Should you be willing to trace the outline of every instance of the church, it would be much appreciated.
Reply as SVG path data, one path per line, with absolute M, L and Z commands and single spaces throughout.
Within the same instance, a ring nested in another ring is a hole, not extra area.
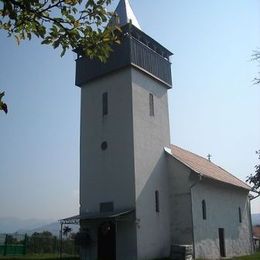
M 76 219 L 80 221 L 80 232 L 78 238 L 82 260 L 102 259 L 115 260 L 157 259 L 168 257 L 175 259 L 214 259 L 251 254 L 253 249 L 251 226 L 250 203 L 248 198 L 250 187 L 240 180 L 212 162 L 208 158 L 204 158 L 191 152 L 170 144 L 170 136 L 167 92 L 172 88 L 171 66 L 170 57 L 173 53 L 142 31 L 128 0 L 120 0 L 116 11 L 123 34 L 123 38 L 120 45 L 116 45 L 107 63 L 92 60 L 78 53 L 76 64 L 76 85 L 81 88 L 80 167 L 80 215 L 62 220 L 64 224 Z

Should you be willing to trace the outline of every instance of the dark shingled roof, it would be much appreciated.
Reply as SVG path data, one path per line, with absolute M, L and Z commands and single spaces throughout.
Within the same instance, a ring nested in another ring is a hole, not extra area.
M 251 189 L 250 186 L 245 183 L 233 175 L 222 168 L 218 166 L 212 162 L 204 158 L 189 151 L 183 149 L 175 145 L 171 145 L 169 150 L 167 149 L 165 150 L 169 153 L 176 159 L 188 167 L 195 172 L 199 174 L 208 178 L 233 185 L 242 188 L 249 190 Z

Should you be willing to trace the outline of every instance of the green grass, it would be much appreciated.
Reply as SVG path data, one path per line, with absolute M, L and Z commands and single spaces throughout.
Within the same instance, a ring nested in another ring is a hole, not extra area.
M 253 255 L 245 256 L 231 258 L 228 260 L 260 260 L 260 250 L 258 251 L 254 254 Z M 164 258 L 162 259 L 153 259 L 156 260 L 170 260 L 170 258 Z
M 260 260 L 260 251 L 257 251 L 255 254 L 246 256 L 235 257 L 231 258 L 226 258 L 226 260 Z M 199 260 L 198 258 L 197 260 Z M 202 260 L 201 258 L 200 260 Z
M 27 254 L 29 255 L 19 256 L 0 256 L 0 260 L 59 260 L 60 258 L 59 254 Z M 62 257 L 62 259 L 71 260 L 79 260 L 79 256 L 74 256 L 63 254 Z
M 256 252 L 255 254 L 247 256 L 235 257 L 231 259 L 238 260 L 260 260 L 260 251 Z
M 60 258 L 61 257 L 57 254 L 28 254 L 30 255 L 20 256 L 0 256 L 0 260 L 59 260 Z M 244 256 L 231 258 L 234 260 L 260 260 L 260 251 L 259 251 L 254 254 L 249 256 Z M 63 256 L 62 258 L 66 260 L 78 260 L 80 259 L 79 256 L 72 256 L 63 254 Z M 159 259 L 162 260 L 166 260 L 171 258 L 162 258 L 164 259 Z M 158 258 L 157 260 L 159 260 Z

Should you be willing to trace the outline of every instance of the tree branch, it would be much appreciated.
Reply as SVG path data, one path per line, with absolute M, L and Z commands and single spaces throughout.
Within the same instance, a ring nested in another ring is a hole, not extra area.
M 56 3 L 57 4 L 50 5 L 46 8 L 40 11 L 39 13 L 42 13 L 51 9 L 55 7 L 56 7 L 62 3 L 64 3 L 64 0 L 61 0 Z

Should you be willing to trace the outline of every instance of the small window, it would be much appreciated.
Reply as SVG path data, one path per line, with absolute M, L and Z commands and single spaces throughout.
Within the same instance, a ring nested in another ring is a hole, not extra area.
M 202 212 L 203 220 L 206 220 L 206 203 L 204 199 L 202 202 Z
M 102 202 L 104 203 L 100 203 L 100 211 L 101 213 L 108 212 L 113 212 L 114 208 L 114 206 L 113 202 Z
M 154 116 L 154 99 L 153 94 L 150 93 L 149 96 L 149 104 L 150 112 L 150 116 Z
M 107 115 L 108 113 L 108 93 L 106 92 L 104 92 L 102 96 L 102 100 L 103 112 L 103 116 Z
M 159 212 L 160 211 L 159 206 L 159 192 L 157 189 L 155 192 L 155 208 L 156 212 Z
M 242 223 L 242 219 L 241 208 L 239 206 L 238 210 L 239 216 L 239 222 Z

